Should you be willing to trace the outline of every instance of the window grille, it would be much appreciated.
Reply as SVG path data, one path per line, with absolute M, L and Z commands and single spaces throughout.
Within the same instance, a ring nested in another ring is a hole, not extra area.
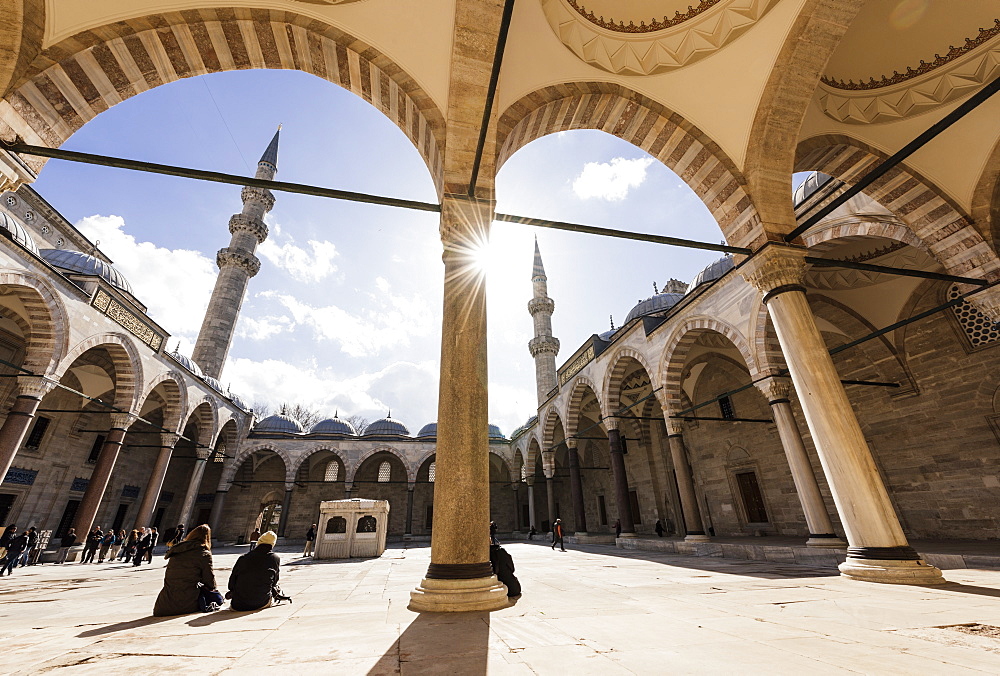
M 339 475 L 339 465 L 336 460 L 332 460 L 327 464 L 324 476 L 324 481 L 329 482 L 337 482 Z
M 728 395 L 719 399 L 719 405 L 722 417 L 726 419 L 733 419 L 736 417 L 732 401 Z
M 436 472 L 436 461 L 432 461 L 429 467 L 429 482 L 435 482 Z
M 522 464 L 520 468 L 520 476 L 522 481 L 526 481 L 527 475 L 527 473 L 526 466 Z
M 994 322 L 967 301 L 964 300 L 951 308 L 955 316 L 973 348 L 983 347 L 1000 340 L 1000 326 Z M 955 300 L 962 294 L 956 284 L 949 289 L 948 300 Z
M 43 416 L 38 416 L 25 444 L 25 448 L 34 450 L 39 448 L 43 437 L 51 421 L 50 419 Z
M 377 479 L 377 482 L 382 483 L 386 483 L 390 481 L 391 477 L 391 464 L 387 461 L 383 461 L 379 467 Z

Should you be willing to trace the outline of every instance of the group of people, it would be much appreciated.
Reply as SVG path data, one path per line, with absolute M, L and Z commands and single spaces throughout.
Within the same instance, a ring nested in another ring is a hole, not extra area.
M 154 605 L 153 616 L 167 616 L 218 610 L 227 597 L 230 601 L 230 609 L 237 611 L 252 611 L 268 607 L 282 595 L 278 586 L 280 559 L 272 550 L 278 536 L 272 531 L 261 534 L 254 542 L 252 549 L 238 558 L 231 572 L 225 597 L 218 591 L 213 568 L 211 549 L 211 528 L 207 525 L 201 525 L 192 529 L 183 540 L 171 546 L 165 556 L 167 563 L 163 585 Z
M 99 526 L 95 526 L 86 537 L 80 563 L 93 563 L 96 555 L 98 564 L 107 561 L 131 561 L 134 567 L 138 567 L 143 561 L 151 564 L 153 550 L 159 541 L 159 533 L 156 527 L 140 527 L 128 533 L 123 529 L 116 533 L 113 528 L 105 531 Z M 67 534 L 61 539 L 59 551 L 55 563 L 64 563 L 69 549 L 77 544 L 75 530 L 71 528 Z
M 5 573 L 9 576 L 13 574 L 13 569 L 18 566 L 24 566 L 34 563 L 32 554 L 38 543 L 38 534 L 34 525 L 18 535 L 16 524 L 10 524 L 0 536 L 0 577 Z

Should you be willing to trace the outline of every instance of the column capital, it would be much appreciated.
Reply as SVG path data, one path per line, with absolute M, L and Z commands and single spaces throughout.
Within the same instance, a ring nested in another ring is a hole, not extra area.
M 284 485 L 284 489 L 286 493 L 293 491 L 297 485 L 293 482 L 286 482 Z
M 37 175 L 19 156 L 4 149 L 0 149 L 0 191 L 16 191 L 20 185 L 32 183 L 37 179 Z
M 110 416 L 112 429 L 118 429 L 127 430 L 137 417 L 135 414 L 128 412 L 113 412 Z
M 574 438 L 569 438 L 565 439 L 566 446 L 570 449 L 574 449 L 574 450 L 578 448 L 578 439 Z
M 684 431 L 683 420 L 676 418 L 666 418 L 666 424 L 668 435 L 681 435 Z
M 528 475 L 524 480 L 527 486 L 532 487 L 533 487 L 535 480 L 534 476 L 532 475 Z
M 739 270 L 746 281 L 765 294 L 780 288 L 802 286 L 806 265 L 805 260 L 806 250 L 802 248 L 769 244 L 756 252 Z
M 468 249 L 480 246 L 488 240 L 488 235 L 495 208 L 495 201 L 472 198 L 466 195 L 446 194 L 441 201 L 440 236 L 446 248 Z
M 161 442 L 161 446 L 165 448 L 173 448 L 179 440 L 180 435 L 173 433 L 160 433 Z
M 786 377 L 771 376 L 754 384 L 757 388 L 767 399 L 769 403 L 788 400 L 792 391 L 792 382 Z
M 19 375 L 17 378 L 18 396 L 32 397 L 40 399 L 57 386 L 55 382 L 48 380 L 41 376 L 33 375 Z
M 612 416 L 606 416 L 600 421 L 609 431 L 618 429 L 619 423 L 618 419 Z
M 199 447 L 196 447 L 195 450 L 198 460 L 207 461 L 211 456 L 213 452 L 212 449 Z

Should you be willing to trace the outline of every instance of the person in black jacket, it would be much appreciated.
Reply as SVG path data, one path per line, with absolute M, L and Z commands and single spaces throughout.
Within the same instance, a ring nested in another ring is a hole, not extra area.
M 499 544 L 491 544 L 490 551 L 490 561 L 495 574 L 500 582 L 504 584 L 507 588 L 509 598 L 517 597 L 521 595 L 521 586 L 514 574 L 515 568 L 511 555 Z
M 95 526 L 90 533 L 86 540 L 81 563 L 92 563 L 95 555 L 100 545 L 103 538 L 103 534 L 102 530 L 99 526 Z
M 27 546 L 22 554 L 19 564 L 22 567 L 28 565 L 31 558 L 31 553 L 37 545 L 38 539 L 38 534 L 36 528 L 33 526 L 28 528 L 25 534 L 27 537 Z
M 4 531 L 2 535 L 0 535 L 0 548 L 7 548 L 12 540 L 16 537 L 17 528 L 16 524 L 9 524 Z
M 0 561 L 0 577 L 5 571 L 8 575 L 12 575 L 12 571 L 22 553 L 27 547 L 28 537 L 26 533 L 22 534 L 14 538 L 9 542 L 6 555 L 4 559 Z
M 133 567 L 138 567 L 145 556 L 147 549 L 151 548 L 152 538 L 152 530 L 143 527 L 141 536 L 137 542 L 135 552 L 133 559 Z
M 150 537 L 150 544 L 145 553 L 145 559 L 147 563 L 151 563 L 152 561 L 153 550 L 158 543 L 159 538 L 159 534 L 157 529 L 154 525 L 151 530 Z
M 76 544 L 76 536 L 74 528 L 70 528 L 66 535 L 62 536 L 56 558 L 54 563 L 59 564 L 65 563 L 69 550 L 72 547 Z
M 199 599 L 203 592 L 216 590 L 216 582 L 212 566 L 211 543 L 211 531 L 208 525 L 201 525 L 192 529 L 184 541 L 173 546 L 166 554 L 167 563 L 164 579 L 164 585 L 157 598 L 154 606 L 153 615 L 159 617 L 200 612 Z
M 250 611 L 265 608 L 271 605 L 273 591 L 278 583 L 280 560 L 277 554 L 273 553 L 272 548 L 276 541 L 276 534 L 271 530 L 258 537 L 256 548 L 237 558 L 228 583 L 231 610 Z

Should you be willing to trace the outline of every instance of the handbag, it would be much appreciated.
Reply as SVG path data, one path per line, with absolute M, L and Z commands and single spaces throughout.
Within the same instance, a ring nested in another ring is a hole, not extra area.
M 224 599 L 221 593 L 217 590 L 210 590 L 200 584 L 198 602 L 200 612 L 208 612 L 216 610 L 224 604 Z

